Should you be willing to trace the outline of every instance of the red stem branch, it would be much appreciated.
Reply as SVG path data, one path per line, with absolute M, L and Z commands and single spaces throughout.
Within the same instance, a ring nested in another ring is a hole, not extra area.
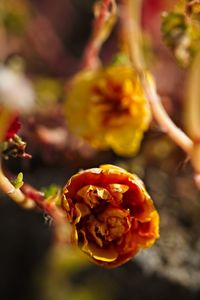
M 108 29 L 103 32 L 103 28 L 105 24 L 111 16 L 114 16 L 116 12 L 116 9 L 114 0 L 102 0 L 100 5 L 98 8 L 96 7 L 95 19 L 93 24 L 93 28 L 91 36 L 85 50 L 83 54 L 82 67 L 85 68 L 95 68 L 98 66 L 99 62 L 98 57 L 102 44 L 108 36 L 112 27 L 112 22 L 110 28 L 106 28 Z M 110 12 L 110 8 L 111 6 L 112 10 Z M 113 23 L 114 25 L 114 21 L 113 19 Z

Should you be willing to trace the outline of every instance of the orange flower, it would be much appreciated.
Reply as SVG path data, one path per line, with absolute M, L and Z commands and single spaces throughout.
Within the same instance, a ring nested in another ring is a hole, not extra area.
M 125 156 L 130 156 L 136 153 L 140 146 L 144 131 L 148 129 L 151 118 L 151 115 L 148 103 L 145 97 L 138 73 L 129 65 L 112 65 L 104 69 L 81 71 L 72 81 L 65 106 L 66 114 L 70 129 L 76 134 L 84 138 L 93 146 L 98 149 L 107 149 L 112 148 L 117 154 Z
M 64 187 L 62 199 L 62 206 L 66 213 L 67 219 L 72 225 L 74 229 L 73 240 L 77 242 L 78 246 L 97 264 L 108 268 L 118 266 L 130 260 L 140 249 L 152 246 L 152 245 L 159 236 L 158 226 L 159 224 L 159 216 L 150 197 L 146 191 L 143 184 L 137 176 L 130 173 L 121 168 L 111 165 L 103 165 L 98 168 L 89 169 L 78 173 L 71 178 Z

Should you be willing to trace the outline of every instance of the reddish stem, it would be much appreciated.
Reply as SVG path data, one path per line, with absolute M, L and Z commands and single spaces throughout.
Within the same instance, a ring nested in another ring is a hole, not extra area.
M 22 188 L 23 193 L 29 198 L 33 200 L 40 209 L 45 213 L 52 217 L 54 224 L 54 232 L 57 242 L 64 244 L 67 243 L 71 243 L 71 227 L 69 223 L 67 222 L 66 217 L 64 212 L 61 208 L 56 205 L 55 201 L 52 197 L 51 201 L 48 201 L 48 199 L 45 199 L 44 194 L 40 192 L 31 186 L 27 184 L 24 184 Z
M 152 112 L 154 117 L 157 122 L 168 136 L 181 148 L 182 148 L 190 157 L 192 152 L 193 146 L 193 141 L 179 128 L 178 128 L 168 115 L 163 106 L 162 105 L 160 98 L 156 91 L 156 88 L 153 82 L 153 79 L 147 79 L 145 75 L 143 78 L 143 83 L 145 90 L 146 95 L 151 107 Z
M 102 38 L 100 35 L 100 33 L 105 23 L 108 19 L 110 16 L 111 12 L 109 11 L 111 5 L 114 5 L 113 0 L 102 0 L 99 10 L 98 14 L 95 18 L 93 25 L 93 28 L 91 36 L 85 50 L 83 55 L 82 66 L 84 68 L 94 68 L 98 66 L 98 55 L 101 47 L 106 37 Z

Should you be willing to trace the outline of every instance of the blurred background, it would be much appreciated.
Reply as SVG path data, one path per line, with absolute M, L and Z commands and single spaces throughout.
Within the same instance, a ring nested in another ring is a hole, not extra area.
M 6 66 L 24 73 L 31 81 L 36 95 L 37 109 L 27 118 L 21 119 L 22 125 L 21 135 L 28 144 L 28 151 L 34 157 L 30 160 L 12 159 L 5 161 L 5 165 L 14 175 L 23 170 L 25 181 L 40 189 L 53 183 L 63 186 L 69 177 L 82 168 L 93 167 L 103 163 L 113 163 L 139 175 L 143 180 L 160 214 L 161 221 L 160 238 L 152 248 L 141 253 L 124 266 L 111 270 L 105 270 L 92 264 L 69 249 L 54 245 L 51 220 L 39 211 L 26 211 L 12 203 L 4 195 L 0 194 L 0 299 L 31 300 L 120 300 L 166 299 L 196 300 L 200 298 L 200 194 L 193 182 L 192 169 L 183 152 L 175 146 L 154 122 L 146 134 L 139 154 L 132 158 L 122 158 L 109 151 L 97 151 L 68 131 L 60 104 L 65 100 L 67 81 L 79 70 L 83 51 L 91 32 L 93 16 L 92 8 L 94 0 L 59 0 L 55 1 L 41 0 L 0 0 L 0 62 Z M 170 8 L 173 1 L 165 0 L 143 0 L 142 22 L 145 38 L 144 48 L 149 66 L 157 80 L 158 88 L 165 108 L 178 125 L 182 126 L 181 114 L 183 110 L 184 87 L 187 71 L 178 66 L 171 54 L 162 41 L 160 33 L 161 11 Z M 104 64 L 109 63 L 118 49 L 118 22 L 110 37 L 104 45 L 100 55 Z

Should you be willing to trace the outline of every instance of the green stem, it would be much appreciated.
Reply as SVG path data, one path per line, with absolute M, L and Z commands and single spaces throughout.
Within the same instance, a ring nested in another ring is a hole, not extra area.
M 1 164 L 1 161 L 0 162 L 0 190 L 16 203 L 24 208 L 29 209 L 34 207 L 35 205 L 34 201 L 28 198 L 24 195 L 20 189 L 16 189 L 5 175 L 3 172 Z M 0 158 L 1 159 L 1 156 Z
M 185 122 L 185 126 L 186 130 L 191 138 L 193 140 L 194 144 L 193 150 L 191 156 L 191 160 L 194 168 L 196 172 L 200 174 L 200 87 L 199 83 L 200 73 L 200 53 L 198 53 L 194 59 L 193 63 L 190 70 L 189 75 L 187 90 L 187 97 L 185 103 L 185 112 L 184 116 Z
M 141 26 L 140 22 L 141 16 L 142 1 L 140 0 L 122 0 L 121 12 L 122 24 L 121 32 L 122 44 L 122 52 L 124 47 L 125 52 L 128 52 L 128 55 L 133 65 L 138 71 L 142 71 L 144 69 L 145 65 L 144 59 L 141 47 L 142 36 L 141 33 Z
M 168 115 L 164 108 L 162 104 L 159 96 L 156 91 L 156 87 L 153 81 L 153 78 L 150 78 L 150 76 L 145 76 L 147 75 L 143 74 L 142 80 L 146 95 L 150 105 L 154 118 L 161 127 L 166 134 L 181 148 L 182 148 L 190 157 L 193 149 L 193 141 L 179 128 L 178 128 Z
M 184 113 L 185 124 L 186 130 L 192 139 L 196 142 L 200 143 L 200 87 L 199 83 L 200 75 L 200 52 L 195 58 L 191 67 L 189 74 L 187 89 L 187 98 L 185 102 L 185 115 Z

